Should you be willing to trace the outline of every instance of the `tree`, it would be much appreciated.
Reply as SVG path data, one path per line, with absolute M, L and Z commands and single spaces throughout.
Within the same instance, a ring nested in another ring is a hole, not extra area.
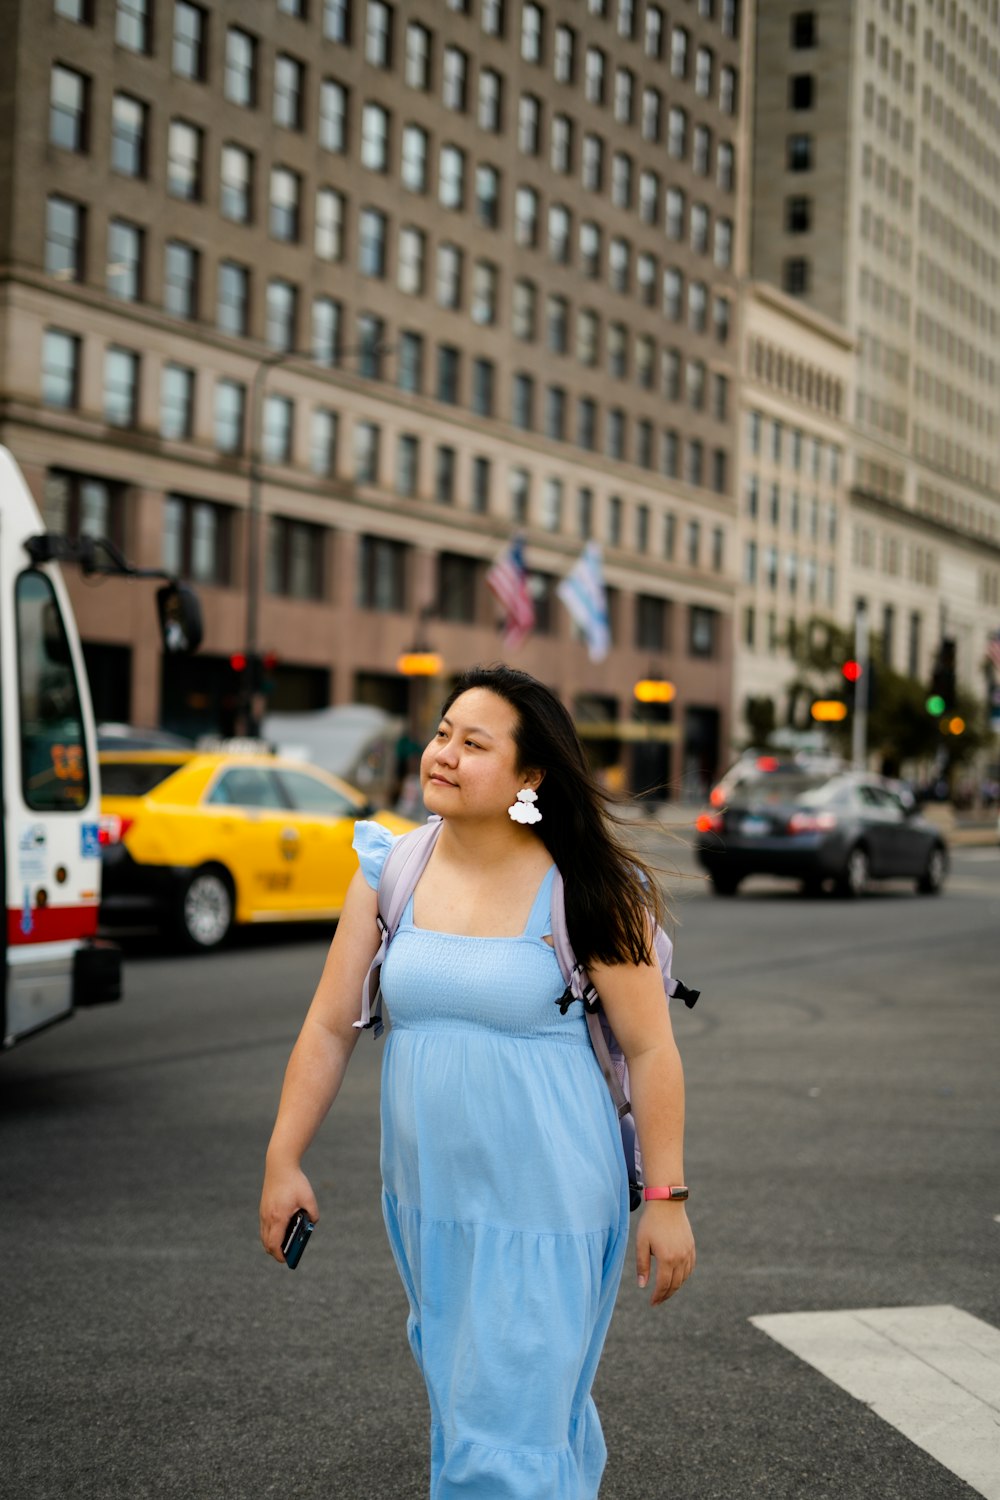
M 748 748 L 756 746 L 767 746 L 777 726 L 777 718 L 774 700 L 768 696 L 747 696 L 744 705 L 744 716 L 749 729 Z

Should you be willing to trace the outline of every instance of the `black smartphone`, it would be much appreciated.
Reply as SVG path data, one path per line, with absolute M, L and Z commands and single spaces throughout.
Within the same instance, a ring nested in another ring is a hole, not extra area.
M 281 1247 L 285 1262 L 289 1269 L 295 1269 L 299 1262 L 313 1230 L 315 1226 L 304 1209 L 299 1209 L 289 1221 Z

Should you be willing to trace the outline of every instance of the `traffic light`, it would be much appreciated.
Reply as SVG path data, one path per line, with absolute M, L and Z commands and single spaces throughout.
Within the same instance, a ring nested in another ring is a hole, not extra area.
M 241 674 L 245 671 L 247 663 L 247 656 L 242 652 L 235 652 L 230 655 L 229 663 L 232 670 L 237 674 Z
M 858 695 L 858 684 L 864 672 L 861 663 L 854 659 L 848 659 L 841 664 L 841 675 L 843 679 L 843 701 L 848 711 L 852 713 L 856 706 Z
M 933 667 L 929 694 L 925 705 L 928 713 L 933 717 L 940 718 L 954 708 L 956 695 L 956 642 L 954 638 L 941 638 Z

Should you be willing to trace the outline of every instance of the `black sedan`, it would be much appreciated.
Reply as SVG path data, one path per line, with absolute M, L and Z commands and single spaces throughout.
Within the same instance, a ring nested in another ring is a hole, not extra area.
M 734 895 L 742 879 L 756 873 L 799 880 L 806 890 L 818 893 L 829 881 L 843 895 L 860 896 L 874 879 L 913 878 L 918 891 L 931 895 L 941 890 L 948 868 L 947 849 L 940 830 L 905 803 L 887 781 L 853 772 L 830 776 L 793 774 L 761 776 L 740 784 L 728 805 L 698 817 L 695 851 L 717 894 Z

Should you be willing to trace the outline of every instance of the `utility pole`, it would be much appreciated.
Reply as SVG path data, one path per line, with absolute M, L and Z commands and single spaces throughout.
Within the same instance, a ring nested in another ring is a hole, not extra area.
M 870 668 L 869 661 L 869 633 L 866 601 L 857 599 L 855 609 L 855 638 L 854 657 L 860 669 L 855 688 L 852 730 L 852 765 L 855 770 L 863 771 L 866 766 L 868 701 Z

